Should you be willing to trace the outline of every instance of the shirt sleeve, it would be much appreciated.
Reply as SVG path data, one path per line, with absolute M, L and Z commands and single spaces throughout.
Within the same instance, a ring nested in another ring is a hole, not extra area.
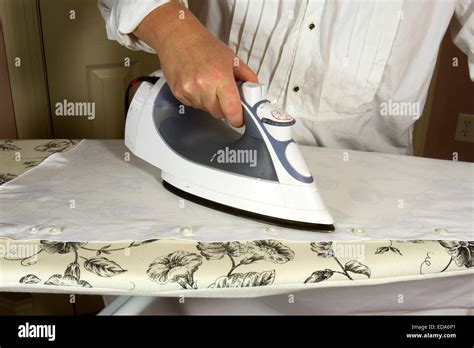
M 141 50 L 154 53 L 154 50 L 148 45 L 134 36 L 133 32 L 147 15 L 160 6 L 170 2 L 170 0 L 98 0 L 98 7 L 105 21 L 107 35 L 110 40 L 114 40 L 126 47 L 133 50 Z M 187 0 L 183 3 L 187 6 Z
M 457 21 L 454 21 L 452 28 L 453 41 L 457 47 L 467 54 L 470 74 L 470 79 L 474 82 L 474 2 L 471 0 L 458 0 L 455 6 L 455 14 Z

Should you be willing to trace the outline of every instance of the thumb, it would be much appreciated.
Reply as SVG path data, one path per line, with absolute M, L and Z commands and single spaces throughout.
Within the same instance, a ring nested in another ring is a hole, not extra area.
M 234 76 L 237 81 L 252 82 L 257 83 L 258 79 L 256 75 L 251 68 L 240 59 L 241 58 L 236 57 L 234 60 L 235 62 L 233 72 L 234 70 Z

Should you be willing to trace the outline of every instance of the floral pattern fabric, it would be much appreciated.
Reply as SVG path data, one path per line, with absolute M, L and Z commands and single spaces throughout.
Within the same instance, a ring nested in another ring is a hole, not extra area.
M 36 166 L 49 156 L 54 153 L 64 152 L 76 146 L 79 142 L 78 140 L 62 140 L 21 140 L 17 141 L 13 140 L 0 140 L 0 185 L 1 185 L 15 178 L 27 170 Z
M 323 286 L 354 285 L 375 282 L 392 282 L 410 279 L 419 279 L 469 273 L 474 273 L 472 258 L 474 251 L 474 241 L 400 240 L 375 240 L 332 242 L 293 242 L 273 239 L 252 241 L 208 242 L 169 240 L 125 241 L 107 243 L 101 242 L 68 242 L 49 240 L 17 240 L 0 238 L 0 289 L 23 291 L 47 290 L 51 292 L 78 292 L 108 294 L 122 292 L 152 295 L 194 293 L 205 289 L 220 297 L 220 289 L 245 288 L 239 296 L 253 296 L 251 289 L 281 288 L 285 291 Z M 0 141 L 0 183 L 7 182 L 39 163 L 52 153 L 62 152 L 74 147 L 77 141 L 69 140 L 30 140 L 26 141 Z
M 202 290 L 202 289 L 247 288 L 286 286 L 289 290 L 293 287 L 300 289 L 321 286 L 353 285 L 371 281 L 395 282 L 414 276 L 420 279 L 424 277 L 473 273 L 472 254 L 474 250 L 474 242 L 432 241 L 376 241 L 325 243 L 290 242 L 273 240 L 207 243 L 176 240 L 157 240 L 105 243 L 45 241 L 20 241 L 1 239 L 0 244 L 0 268 L 2 272 L 0 287 L 12 287 L 26 291 L 47 287 L 53 292 L 62 291 L 68 292 L 75 291 L 107 294 L 119 291 L 154 294 Z M 396 245 L 398 252 L 379 252 L 389 244 Z M 350 251 L 355 249 L 364 250 L 356 255 Z

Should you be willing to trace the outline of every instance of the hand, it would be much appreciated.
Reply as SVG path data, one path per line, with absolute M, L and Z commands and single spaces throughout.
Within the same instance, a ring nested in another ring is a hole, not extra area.
M 215 37 L 183 6 L 176 2 L 171 2 L 158 8 L 148 15 L 133 33 L 153 48 L 158 54 L 164 75 L 175 97 L 185 105 L 195 108 L 206 110 L 216 118 L 226 117 L 232 126 L 238 127 L 243 124 L 242 108 L 238 89 L 235 80 L 257 82 L 257 78 L 254 72 L 243 62 L 239 59 L 231 49 Z

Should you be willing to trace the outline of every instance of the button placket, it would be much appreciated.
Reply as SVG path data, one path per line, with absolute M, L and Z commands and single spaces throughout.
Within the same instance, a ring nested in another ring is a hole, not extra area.
M 302 85 L 305 80 L 304 73 L 311 68 L 312 61 L 307 56 L 312 56 L 318 45 L 318 33 L 316 24 L 321 16 L 324 8 L 324 2 L 315 2 L 309 1 L 305 12 L 301 27 L 301 32 L 298 41 L 293 66 L 290 72 L 288 85 L 291 90 L 291 94 L 287 100 L 287 105 L 300 105 L 304 104 L 303 96 L 302 96 L 301 91 L 303 87 Z

